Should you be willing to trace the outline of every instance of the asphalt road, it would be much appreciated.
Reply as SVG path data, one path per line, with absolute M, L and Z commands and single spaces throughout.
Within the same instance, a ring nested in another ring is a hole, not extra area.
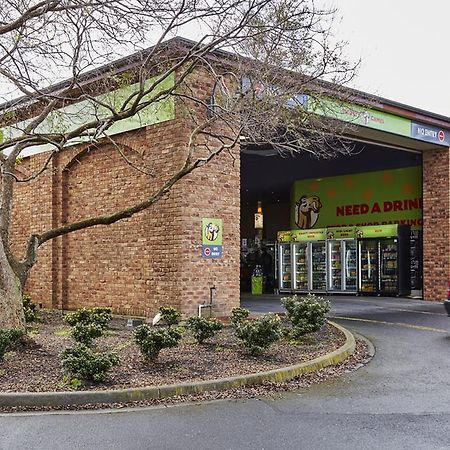
M 450 449 L 450 319 L 445 315 L 442 305 L 407 299 L 354 297 L 333 297 L 331 314 L 339 323 L 368 337 L 376 347 L 376 356 L 368 365 L 338 379 L 316 385 L 311 388 L 286 394 L 276 399 L 268 398 L 231 401 L 219 401 L 202 404 L 102 413 L 13 414 L 0 416 L 0 449 L 214 449 Z M 244 299 L 242 304 L 256 312 L 281 311 L 281 305 L 275 296 L 257 299 Z

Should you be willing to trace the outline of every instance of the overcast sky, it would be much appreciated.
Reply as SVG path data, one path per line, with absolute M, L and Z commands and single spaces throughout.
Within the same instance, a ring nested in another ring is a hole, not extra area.
M 336 31 L 339 37 L 348 41 L 348 49 L 350 56 L 357 60 L 361 56 L 361 64 L 358 77 L 353 84 L 354 87 L 370 93 L 446 116 L 450 116 L 450 59 L 448 48 L 450 40 L 450 0 L 430 0 L 426 1 L 412 0 L 378 0 L 374 1 L 360 0 L 317 0 L 317 3 L 324 3 L 336 6 L 342 19 Z
M 358 77 L 354 80 L 352 87 L 405 104 L 450 117 L 450 56 L 448 50 L 450 30 L 450 0 L 430 0 L 426 1 L 412 0 L 315 0 L 316 5 L 335 6 L 338 10 L 338 16 L 341 21 L 336 23 L 335 32 L 338 38 L 348 41 L 347 49 L 350 58 L 355 60 L 361 59 Z M 0 84 L 0 92 L 5 89 Z

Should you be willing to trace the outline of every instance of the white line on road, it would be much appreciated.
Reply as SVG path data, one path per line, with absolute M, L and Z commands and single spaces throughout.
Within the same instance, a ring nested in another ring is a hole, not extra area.
M 446 330 L 437 328 L 409 324 L 405 323 L 393 322 L 381 321 L 369 319 L 349 317 L 339 316 L 331 316 L 330 319 L 337 320 L 341 320 L 356 321 L 381 324 L 385 325 L 394 326 L 399 326 L 407 328 L 417 329 L 423 331 L 429 331 L 441 333 L 450 333 L 450 330 Z

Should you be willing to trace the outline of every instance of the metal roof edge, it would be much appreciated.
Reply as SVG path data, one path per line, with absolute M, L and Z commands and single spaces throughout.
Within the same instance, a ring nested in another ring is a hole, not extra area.
M 349 97 L 348 101 L 403 117 L 439 127 L 450 129 L 450 117 L 419 108 L 408 105 L 346 86 L 340 86 L 341 92 L 345 92 Z M 133 66 L 155 47 L 152 46 L 129 55 L 87 72 L 82 75 L 82 84 L 89 84 L 94 82 L 105 73 L 113 71 L 121 72 Z M 191 48 L 199 43 L 183 37 L 177 36 L 160 43 L 161 49 L 175 50 L 177 45 Z M 23 96 L 11 100 L 0 105 L 0 110 L 6 110 L 12 107 L 16 107 L 25 106 L 29 102 L 33 103 L 38 100 Z M 230 62 L 237 59 L 246 58 L 224 50 L 216 49 L 211 52 L 211 56 L 219 56 Z M 43 89 L 44 93 L 61 90 L 69 83 L 69 80 L 65 80 Z M 323 88 L 327 90 L 331 93 L 336 90 L 337 85 L 324 80 L 314 80 Z M 296 72 L 289 72 L 294 75 Z

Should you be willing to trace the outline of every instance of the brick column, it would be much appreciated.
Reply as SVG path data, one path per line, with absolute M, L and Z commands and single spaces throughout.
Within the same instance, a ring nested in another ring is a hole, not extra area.
M 447 299 L 447 290 L 450 277 L 450 156 L 449 149 L 426 151 L 423 154 L 423 239 L 424 246 L 423 251 L 423 294 L 424 300 L 441 301 Z
M 188 176 L 181 184 L 184 201 L 182 220 L 184 233 L 182 241 L 180 274 L 179 283 L 181 290 L 180 308 L 184 315 L 197 315 L 198 305 L 209 301 L 210 291 L 211 286 L 216 286 L 216 296 L 213 301 L 214 308 L 212 312 L 214 316 L 228 316 L 232 308 L 239 306 L 240 297 L 240 169 L 239 146 L 235 146 L 232 157 L 228 152 L 222 153 L 217 159 L 212 161 L 206 166 Z M 223 256 L 219 259 L 206 259 L 202 257 L 202 218 L 218 218 L 223 220 Z

